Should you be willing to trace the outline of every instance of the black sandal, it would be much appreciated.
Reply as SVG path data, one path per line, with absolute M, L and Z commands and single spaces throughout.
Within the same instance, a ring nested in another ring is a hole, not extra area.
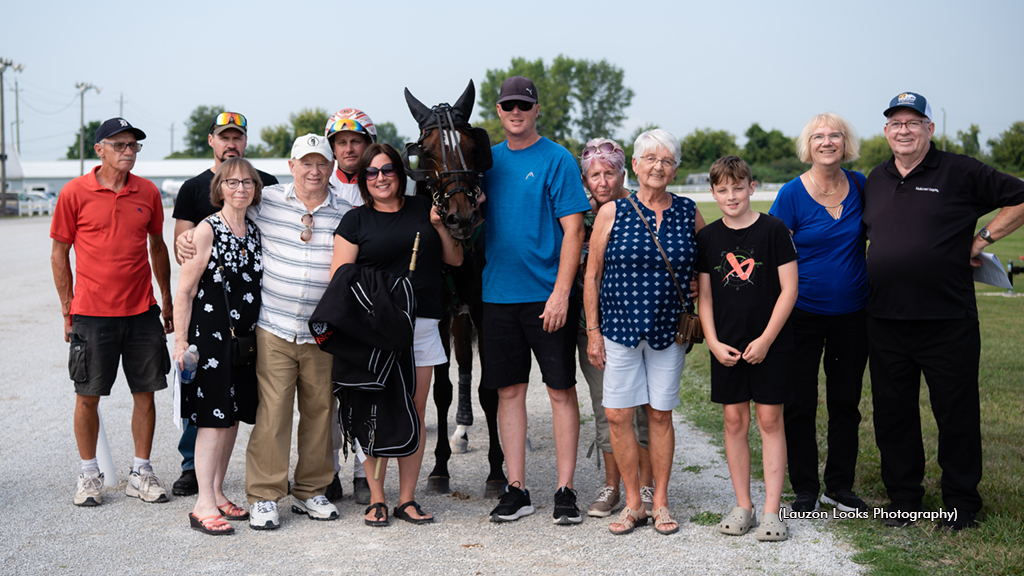
M 394 516 L 399 519 L 415 524 L 426 524 L 434 522 L 434 516 L 428 517 L 414 518 L 405 511 L 407 507 L 412 506 L 420 516 L 424 516 L 425 513 L 417 502 L 413 501 L 409 501 L 396 507 L 394 510 Z
M 373 520 L 363 518 L 366 525 L 374 527 L 384 527 L 389 525 L 388 512 L 387 506 L 384 503 L 381 502 L 375 503 L 367 507 L 364 512 L 364 515 L 370 513 L 371 510 L 376 510 L 375 517 Z

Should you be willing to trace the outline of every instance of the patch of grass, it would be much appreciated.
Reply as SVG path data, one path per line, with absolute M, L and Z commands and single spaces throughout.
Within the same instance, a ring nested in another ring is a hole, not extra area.
M 978 301 L 982 346 L 979 372 L 984 475 L 979 489 L 985 501 L 980 517 L 980 527 L 957 534 L 933 532 L 934 524 L 926 520 L 906 529 L 887 528 L 876 520 L 833 522 L 833 530 L 860 550 L 853 559 L 867 566 L 871 574 L 1024 574 L 1024 427 L 1024 402 L 1021 397 L 1024 380 L 1024 298 L 1003 298 L 996 296 L 979 296 Z M 681 411 L 699 428 L 711 433 L 720 447 L 722 442 L 722 407 L 711 403 L 707 347 L 701 344 L 688 357 L 682 380 Z M 888 500 L 880 475 L 880 461 L 873 430 L 870 380 L 866 370 L 861 405 L 860 445 L 855 490 L 872 506 L 887 506 Z M 942 507 L 940 480 L 941 470 L 937 463 L 937 429 L 930 407 L 927 384 L 922 380 L 920 410 L 926 461 L 924 506 L 931 511 Z M 1002 262 L 1024 255 L 1024 227 L 985 250 L 999 256 Z M 817 434 L 822 466 L 826 452 L 827 414 L 825 403 L 824 375 L 820 372 Z M 753 422 L 751 426 L 752 471 L 761 471 L 760 439 Z M 721 216 L 714 202 L 697 204 L 708 223 Z M 752 209 L 767 213 L 770 203 L 753 202 Z M 976 284 L 978 292 L 1002 292 L 991 286 Z M 979 218 L 978 229 L 991 220 L 993 213 Z M 1024 277 L 1017 282 L 1019 290 L 1024 290 Z M 787 478 L 786 491 L 791 494 Z
M 704 511 L 690 517 L 690 522 L 702 526 L 710 526 L 717 525 L 721 520 L 723 515 L 719 513 L 715 513 L 708 511 Z
M 696 465 L 692 465 L 686 467 L 682 469 L 684 472 L 688 472 L 696 474 L 705 468 L 704 466 Z

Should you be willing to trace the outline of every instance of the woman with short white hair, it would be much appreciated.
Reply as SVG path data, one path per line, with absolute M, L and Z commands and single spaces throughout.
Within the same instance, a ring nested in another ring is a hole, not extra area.
M 654 480 L 653 511 L 655 531 L 671 535 L 680 528 L 669 512 L 667 490 L 674 451 L 674 434 L 671 411 L 679 404 L 679 389 L 686 349 L 673 340 L 682 311 L 694 309 L 688 295 L 681 301 L 682 288 L 691 280 L 696 254 L 696 232 L 705 224 L 693 200 L 668 194 L 667 187 L 675 178 L 681 154 L 678 140 L 667 131 L 656 129 L 642 133 L 635 142 L 632 165 L 640 187 L 635 195 L 604 204 L 594 224 L 585 284 L 585 310 L 588 321 L 588 358 L 595 367 L 604 369 L 603 405 L 610 424 L 612 446 L 626 493 L 626 506 L 609 528 L 614 535 L 631 533 L 635 526 L 646 524 L 649 518 L 641 503 L 637 442 L 632 428 L 633 412 L 638 406 L 647 411 L 649 422 L 649 450 Z M 669 258 L 674 277 L 665 260 Z

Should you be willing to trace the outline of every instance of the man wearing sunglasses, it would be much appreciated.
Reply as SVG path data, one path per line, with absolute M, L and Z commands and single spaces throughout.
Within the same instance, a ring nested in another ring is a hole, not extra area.
M 210 201 L 211 184 L 215 173 L 223 161 L 229 158 L 243 157 L 247 143 L 247 120 L 241 113 L 223 112 L 214 117 L 209 130 L 208 142 L 214 153 L 213 167 L 186 181 L 178 191 L 172 216 L 175 220 L 174 238 L 194 228 L 207 217 L 218 211 Z M 180 496 L 194 495 L 198 493 L 198 485 L 195 473 L 194 455 L 197 429 L 189 420 L 187 420 L 177 448 L 182 456 L 181 475 L 172 485 L 172 494 Z M 264 187 L 279 183 L 273 175 L 257 170 Z M 175 246 L 175 257 L 180 266 L 182 262 Z
M 582 521 L 573 485 L 579 429 L 579 410 L 575 388 L 575 343 L 579 309 L 568 304 L 584 237 L 583 213 L 590 209 L 574 156 L 563 147 L 539 135 L 536 126 L 539 110 L 536 88 L 531 80 L 516 75 L 503 81 L 496 107 L 508 140 L 492 147 L 493 166 L 486 174 L 488 205 L 486 233 L 486 266 L 483 273 L 484 386 L 499 391 L 498 422 L 510 483 L 490 519 L 495 522 L 512 521 L 534 512 L 525 478 L 526 396 L 531 366 L 531 350 L 536 357 L 551 401 L 558 476 L 553 512 L 555 524 L 576 524 Z
M 869 287 L 868 318 L 869 355 L 876 440 L 881 456 L 881 475 L 890 499 L 889 512 L 914 512 L 921 511 L 925 465 L 919 410 L 920 376 L 924 373 L 939 434 L 938 458 L 944 507 L 957 515 L 943 520 L 939 528 L 956 531 L 974 526 L 983 501 L 977 488 L 982 477 L 979 386 L 980 332 L 972 270 L 981 264 L 980 255 L 988 245 L 1014 232 L 1024 221 L 1024 183 L 968 157 L 940 151 L 931 140 L 935 127 L 931 120 L 931 107 L 923 95 L 905 91 L 892 99 L 884 112 L 886 120 L 884 132 L 894 155 L 872 170 L 865 184 L 863 218 L 869 240 L 867 267 Z M 998 208 L 996 216 L 975 235 L 978 218 Z M 882 519 L 889 526 L 907 526 L 914 521 L 895 517 Z
M 166 492 L 149 463 L 156 418 L 153 392 L 166 388 L 170 362 L 165 335 L 174 331 L 169 257 L 162 233 L 164 214 L 159 191 L 153 183 L 130 173 L 146 135 L 121 117 L 105 121 L 97 131 L 94 148 L 102 163 L 90 172 L 69 182 L 62 190 L 55 209 L 50 234 L 53 241 L 51 264 L 64 318 L 64 338 L 70 345 L 69 372 L 77 393 L 74 417 L 74 428 L 82 465 L 73 504 L 80 506 L 102 505 L 102 478 L 95 455 L 99 428 L 98 405 L 101 396 L 109 396 L 121 363 L 133 400 L 132 426 L 135 454 L 126 489 L 127 495 L 148 502 L 167 502 Z M 151 276 L 155 276 L 162 296 L 162 308 L 155 303 Z M 78 281 L 74 283 L 69 254 L 73 245 L 75 252 L 75 275 Z
M 258 226 L 262 235 L 263 263 L 262 305 L 256 331 L 259 406 L 246 453 L 246 492 L 250 507 L 250 528 L 269 531 L 280 526 L 277 502 L 287 495 L 293 410 L 297 400 L 299 415 L 297 446 L 298 456 L 291 493 L 294 498 L 291 511 L 318 520 L 337 520 L 339 511 L 324 495 L 334 475 L 330 424 L 333 398 L 330 374 L 334 358 L 319 349 L 308 328 L 309 319 L 330 281 L 329 271 L 333 253 L 334 231 L 351 205 L 329 192 L 328 185 L 334 157 L 326 137 L 308 133 L 294 140 L 288 165 L 295 182 L 264 187 L 262 201 L 247 214 Z M 190 230 L 177 239 L 178 255 L 190 259 L 195 253 Z
M 331 178 L 332 191 L 353 206 L 361 206 L 363 201 L 356 182 L 358 167 L 363 151 L 377 140 L 376 128 L 369 116 L 363 111 L 353 108 L 344 108 L 332 115 L 325 126 L 325 136 L 330 143 L 338 166 Z

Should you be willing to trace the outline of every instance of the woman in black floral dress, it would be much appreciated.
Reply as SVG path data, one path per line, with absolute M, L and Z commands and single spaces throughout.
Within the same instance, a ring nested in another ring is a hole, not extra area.
M 231 158 L 222 163 L 211 184 L 211 202 L 222 209 L 208 218 L 195 230 L 196 257 L 183 262 L 175 303 L 175 361 L 182 367 L 184 354 L 191 344 L 197 346 L 199 357 L 195 380 L 182 386 L 181 414 L 198 427 L 195 455 L 199 494 L 189 520 L 192 528 L 205 533 L 218 535 L 234 533 L 227 520 L 242 520 L 248 517 L 246 510 L 236 506 L 223 494 L 222 485 L 237 432 L 237 422 L 254 423 L 257 403 L 255 362 L 239 365 L 233 364 L 231 347 L 232 321 L 236 337 L 252 334 L 257 323 L 261 301 L 262 259 L 260 234 L 254 223 L 246 218 L 246 209 L 260 202 L 262 185 L 258 174 L 249 162 L 240 158 Z

